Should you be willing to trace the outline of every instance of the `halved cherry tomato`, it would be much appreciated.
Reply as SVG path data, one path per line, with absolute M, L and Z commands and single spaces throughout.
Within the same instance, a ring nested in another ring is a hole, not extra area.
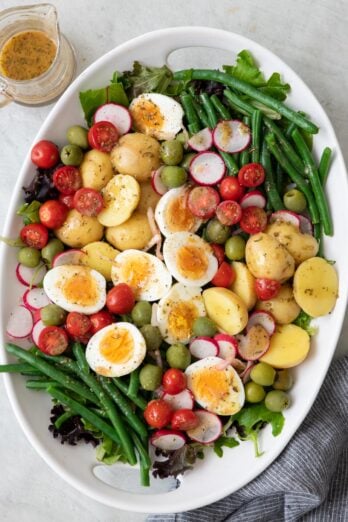
M 42 204 L 39 210 L 39 217 L 42 224 L 51 229 L 59 228 L 64 222 L 66 218 L 69 209 L 66 205 L 61 202 L 57 200 L 48 200 Z
M 173 412 L 172 408 L 169 403 L 161 399 L 159 399 L 150 401 L 145 409 L 144 413 L 144 417 L 147 423 L 152 427 L 157 428 L 161 428 L 169 424 L 171 420 Z
M 255 281 L 255 291 L 258 299 L 263 300 L 268 300 L 273 298 L 277 295 L 279 291 L 281 286 L 280 282 L 272 279 L 262 278 L 257 278 Z
M 79 211 L 83 215 L 92 217 L 96 217 L 100 213 L 104 206 L 104 203 L 102 195 L 94 189 L 88 188 L 80 188 L 74 195 L 74 208 Z
M 73 195 L 65 195 L 61 193 L 58 198 L 59 201 L 68 207 L 69 210 L 74 209 L 74 200 Z
M 243 231 L 249 234 L 255 234 L 261 232 L 266 229 L 267 223 L 267 216 L 266 212 L 262 209 L 255 206 L 251 206 L 246 208 L 242 209 L 242 216 L 240 222 L 240 226 Z
M 221 264 L 211 282 L 215 286 L 220 287 L 229 288 L 235 279 L 236 275 L 234 270 L 228 262 L 224 261 Z
M 82 187 L 82 179 L 80 174 L 79 169 L 73 166 L 64 166 L 59 168 L 54 172 L 53 177 L 53 183 L 59 192 L 65 195 L 71 195 L 75 193 L 78 189 Z
M 108 292 L 106 300 L 106 305 L 108 309 L 111 313 L 118 314 L 125 314 L 130 313 L 133 308 L 135 304 L 135 300 L 134 293 L 131 287 L 125 283 L 120 283 L 116 285 Z
M 42 352 L 53 356 L 62 354 L 66 350 L 68 346 L 68 336 L 66 332 L 63 328 L 56 326 L 46 326 L 41 332 L 38 339 L 38 347 Z
M 219 188 L 220 195 L 223 200 L 228 200 L 239 201 L 245 193 L 245 188 L 241 186 L 237 178 L 236 177 L 228 176 L 221 181 Z
M 250 163 L 245 165 L 239 170 L 238 175 L 238 180 L 240 184 L 245 187 L 250 187 L 248 188 L 255 187 L 261 185 L 264 181 L 265 177 L 265 173 L 264 169 L 262 165 L 258 163 Z
M 174 412 L 171 421 L 171 425 L 173 429 L 182 430 L 186 431 L 187 430 L 193 429 L 198 426 L 199 422 L 199 418 L 192 410 L 186 409 L 179 409 Z
M 224 261 L 225 259 L 225 252 L 224 248 L 220 245 L 215 243 L 210 243 L 211 248 L 212 246 L 213 252 L 218 261 L 218 265 L 220 266 Z
M 220 222 L 224 225 L 229 226 L 234 225 L 240 221 L 242 214 L 242 210 L 240 205 L 235 201 L 231 200 L 222 201 L 218 206 L 216 210 L 216 216 Z
M 208 219 L 214 216 L 216 208 L 219 203 L 220 199 L 218 192 L 214 188 L 210 187 L 197 186 L 192 189 L 189 194 L 188 199 L 188 207 L 192 214 L 197 217 L 204 219 Z
M 91 333 L 95 333 L 105 327 L 115 322 L 111 314 L 107 311 L 100 311 L 89 316 L 89 318 L 91 322 Z
M 41 168 L 52 168 L 58 163 L 59 159 L 59 150 L 57 146 L 53 142 L 46 140 L 41 140 L 35 144 L 31 151 L 31 161 L 37 166 Z
M 67 314 L 66 323 L 66 328 L 69 334 L 74 337 L 83 337 L 91 330 L 92 324 L 90 319 L 87 315 L 77 312 L 71 312 Z
M 111 123 L 107 121 L 101 121 L 94 124 L 90 129 L 88 133 L 88 140 L 90 147 L 99 150 L 103 152 L 111 152 L 112 149 L 117 142 L 119 137 L 119 134 L 115 126 Z
M 40 250 L 45 247 L 48 241 L 48 229 L 43 225 L 39 223 L 32 223 L 34 224 L 29 224 L 23 227 L 20 232 L 20 238 L 27 246 L 35 248 Z
M 162 385 L 165 392 L 174 395 L 179 393 L 186 388 L 186 376 L 181 370 L 173 368 L 169 368 L 164 374 L 162 378 Z

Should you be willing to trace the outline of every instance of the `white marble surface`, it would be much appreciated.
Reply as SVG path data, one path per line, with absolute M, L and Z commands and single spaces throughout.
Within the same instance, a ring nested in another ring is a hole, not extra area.
M 120 43 L 145 32 L 160 28 L 184 25 L 205 25 L 233 31 L 252 38 L 275 52 L 300 74 L 320 100 L 334 125 L 348 164 L 348 105 L 346 100 L 348 89 L 348 71 L 347 64 L 348 42 L 347 38 L 348 4 L 345 0 L 223 0 L 178 0 L 174 2 L 166 0 L 116 0 L 111 1 L 54 0 L 59 12 L 61 28 L 76 48 L 78 73 L 97 58 Z M 11 410 L 0 378 L 0 519 L 5 522 L 46 522 L 48 514 L 51 522 L 77 522 L 82 519 L 86 522 L 134 522 L 146 519 L 144 515 L 127 513 L 105 507 L 81 495 L 61 480 L 32 449 L 20 429 Z M 50 110 L 50 106 L 33 108 L 12 104 L 0 110 L 0 182 L 0 225 L 2 226 L 11 192 L 23 159 L 36 133 Z M 347 320 L 338 347 L 338 353 L 348 352 L 348 345 L 344 333 L 348 333 Z M 37 2 L 0 0 L 0 9 Z

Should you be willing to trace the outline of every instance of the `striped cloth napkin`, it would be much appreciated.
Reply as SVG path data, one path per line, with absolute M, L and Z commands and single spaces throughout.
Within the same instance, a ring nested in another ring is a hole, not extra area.
M 228 497 L 206 507 L 185 513 L 161 515 L 150 515 L 146 522 L 293 522 L 297 521 L 310 522 L 348 522 L 348 356 L 333 362 L 316 401 L 307 417 L 298 431 L 278 459 L 262 474 L 246 486 Z

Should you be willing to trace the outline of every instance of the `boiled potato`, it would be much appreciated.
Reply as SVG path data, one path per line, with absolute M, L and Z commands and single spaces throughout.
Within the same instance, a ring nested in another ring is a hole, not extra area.
M 141 213 L 146 214 L 149 207 L 154 211 L 159 200 L 162 197 L 156 193 L 153 189 L 150 181 L 146 182 L 140 183 L 140 199 L 136 210 Z
M 108 242 L 118 249 L 122 251 L 129 249 L 136 249 L 141 250 L 146 246 L 152 237 L 152 234 L 147 217 L 146 215 L 135 211 L 127 221 L 117 226 L 108 228 L 106 230 L 106 238 Z
M 284 282 L 293 275 L 295 267 L 294 259 L 282 244 L 280 244 L 274 237 L 264 233 L 260 233 L 250 236 L 246 245 L 245 255 L 247 267 L 255 278 L 266 278 Z
M 91 268 L 97 271 L 103 275 L 107 281 L 111 281 L 111 270 L 115 259 L 119 251 L 115 249 L 107 243 L 102 241 L 97 241 L 88 244 L 81 249 L 86 255 L 82 257 L 82 264 Z
M 317 317 L 325 315 L 331 312 L 335 305 L 338 295 L 338 277 L 336 271 L 332 265 L 322 258 L 316 257 L 304 261 L 297 269 L 294 278 L 294 297 L 298 304 L 306 313 L 312 317 Z
M 256 302 L 257 298 L 254 287 L 255 279 L 249 270 L 245 263 L 241 262 L 233 261 L 232 266 L 236 275 L 235 279 L 230 288 L 232 291 L 240 297 L 246 306 L 248 310 L 251 310 L 254 306 Z
M 319 248 L 318 242 L 312 235 L 301 233 L 298 228 L 290 223 L 280 221 L 276 221 L 268 226 L 265 232 L 273 237 L 285 247 L 295 260 L 295 264 L 297 265 L 309 258 L 316 256 Z
M 256 304 L 256 310 L 263 310 L 271 313 L 277 324 L 288 324 L 293 322 L 299 314 L 301 310 L 294 298 L 292 287 L 288 284 L 283 284 L 278 293 L 274 298 L 267 300 L 259 300 Z
M 134 210 L 138 204 L 140 196 L 140 190 L 139 183 L 131 176 L 118 174 L 113 177 L 102 191 L 104 202 L 104 208 L 98 215 L 98 219 L 101 224 L 109 227 L 116 226 L 128 220 Z
M 99 191 L 106 186 L 113 176 L 113 172 L 111 160 L 109 154 L 94 149 L 89 151 L 85 154 L 82 162 L 79 167 L 82 179 L 83 187 L 92 188 Z
M 277 369 L 282 369 L 294 367 L 302 363 L 307 356 L 310 348 L 310 338 L 307 332 L 298 326 L 291 324 L 285 325 L 277 326 L 275 333 L 272 336 L 270 342 L 270 346 L 266 353 L 259 360 L 266 363 Z
M 157 169 L 160 165 L 160 146 L 158 142 L 155 138 L 139 133 L 131 133 L 121 137 L 111 152 L 111 159 L 114 169 L 119 173 L 133 176 L 137 181 L 142 182 L 150 179 L 152 171 Z
M 245 327 L 248 321 L 248 311 L 242 299 L 235 293 L 228 289 L 219 287 L 213 287 L 205 290 L 202 295 L 203 295 L 204 304 L 208 315 L 216 324 L 220 330 L 229 334 L 232 335 L 240 333 Z
M 91 242 L 98 241 L 103 237 L 104 227 L 101 225 L 96 217 L 91 217 L 82 215 L 77 210 L 73 209 L 68 212 L 66 220 L 60 228 L 54 230 L 55 235 L 65 244 L 73 248 L 81 248 Z

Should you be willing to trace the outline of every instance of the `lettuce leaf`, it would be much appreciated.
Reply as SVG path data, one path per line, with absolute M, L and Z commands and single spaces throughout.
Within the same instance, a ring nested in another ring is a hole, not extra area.
M 133 62 L 133 70 L 124 72 L 122 76 L 122 82 L 126 89 L 129 97 L 132 98 L 136 97 L 142 93 L 147 92 L 152 92 L 165 93 L 173 77 L 172 71 L 165 65 L 161 67 L 151 67 L 144 65 L 137 61 Z
M 192 443 L 190 444 L 186 444 L 180 449 L 168 452 L 156 450 L 156 456 L 160 455 L 167 458 L 164 460 L 156 460 L 153 464 L 153 473 L 154 477 L 165 478 L 171 476 L 176 478 L 178 475 L 183 473 L 188 470 L 192 469 L 193 465 L 197 459 L 204 459 L 204 446 L 197 443 Z
M 223 455 L 223 449 L 221 448 L 226 447 L 233 448 L 240 445 L 239 444 L 239 443 L 234 437 L 222 436 L 214 442 L 214 452 L 215 452 L 217 456 L 221 458 Z
M 97 89 L 91 89 L 79 93 L 79 97 L 86 121 L 89 126 L 91 125 L 93 116 L 96 110 L 99 106 L 109 102 L 113 102 L 127 107 L 130 104 L 124 88 L 123 84 L 117 81 L 118 77 L 118 73 L 114 73 L 110 85 Z
M 310 336 L 312 336 L 316 334 L 317 328 L 312 326 L 311 325 L 312 317 L 302 310 L 298 316 L 293 323 L 294 324 L 300 327 L 306 331 Z
M 22 216 L 24 225 L 27 225 L 33 223 L 40 223 L 39 212 L 40 206 L 41 208 L 41 203 L 35 200 L 30 203 L 24 203 L 17 211 L 17 215 Z

